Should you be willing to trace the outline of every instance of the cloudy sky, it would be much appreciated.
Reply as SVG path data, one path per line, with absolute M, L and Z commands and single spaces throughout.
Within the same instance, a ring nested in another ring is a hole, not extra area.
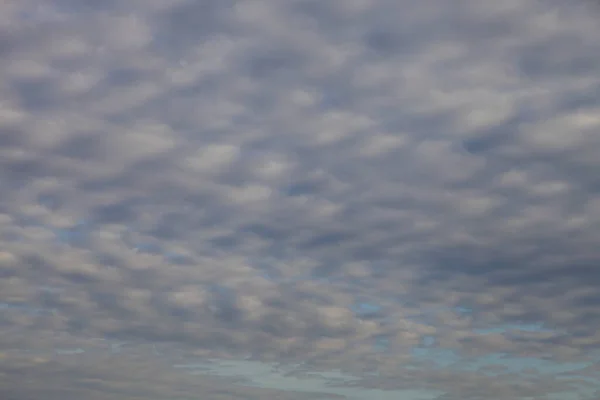
M 598 400 L 600 392 L 600 9 L 591 1 L 529 0 L 7 0 L 0 2 L 0 398 L 8 400 L 255 400 Z

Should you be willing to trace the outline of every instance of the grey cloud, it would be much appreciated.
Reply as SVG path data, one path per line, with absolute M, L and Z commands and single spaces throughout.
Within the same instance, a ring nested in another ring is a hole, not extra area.
M 406 390 L 415 379 L 449 399 L 541 397 L 564 390 L 548 377 L 487 376 L 485 366 L 473 371 L 434 367 L 413 352 L 427 341 L 464 359 L 500 354 L 560 361 L 593 361 L 599 340 L 598 251 L 597 110 L 595 97 L 598 29 L 590 13 L 535 1 L 502 3 L 462 1 L 424 5 L 393 1 L 260 1 L 95 3 L 62 1 L 1 7 L 11 16 L 27 11 L 31 21 L 0 25 L 1 74 L 0 143 L 0 234 L 6 246 L 0 256 L 2 328 L 11 334 L 10 346 L 29 348 L 46 332 L 68 333 L 73 339 L 87 335 L 178 346 L 215 357 L 244 357 L 329 368 L 351 368 L 363 378 L 354 384 L 358 393 L 368 385 Z M 75 371 L 60 360 L 22 367 L 41 379 L 51 373 L 79 382 Z M 34 396 L 40 393 L 5 381 L 7 396 Z M 214 389 L 205 396 L 229 399 L 252 394 Z M 363 316 L 352 308 L 362 301 L 378 310 Z M 69 396 L 97 389 L 78 383 Z M 367 369 L 388 377 L 367 378 Z M 39 290 L 43 286 L 61 288 L 53 292 Z M 41 339 L 39 349 L 52 344 Z

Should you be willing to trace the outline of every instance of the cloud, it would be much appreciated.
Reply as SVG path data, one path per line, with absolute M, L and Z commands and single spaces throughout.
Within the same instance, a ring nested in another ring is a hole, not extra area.
M 0 5 L 0 233 L 1 391 L 8 398 L 49 397 L 116 397 L 291 398 L 396 398 L 416 399 L 595 398 L 600 338 L 599 254 L 598 150 L 598 28 L 593 8 L 534 2 L 437 1 L 428 5 L 404 1 L 187 1 L 82 2 L 33 0 Z M 202 368 L 174 367 L 201 363 Z

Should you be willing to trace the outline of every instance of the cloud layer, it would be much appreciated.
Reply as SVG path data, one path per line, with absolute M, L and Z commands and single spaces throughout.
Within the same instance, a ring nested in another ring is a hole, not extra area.
M 0 338 L 0 391 L 11 399 L 38 398 L 252 398 L 497 399 L 597 399 L 600 333 L 600 196 L 599 26 L 595 6 L 542 1 L 414 1 L 311 0 L 41 1 L 27 0 L 0 5 Z

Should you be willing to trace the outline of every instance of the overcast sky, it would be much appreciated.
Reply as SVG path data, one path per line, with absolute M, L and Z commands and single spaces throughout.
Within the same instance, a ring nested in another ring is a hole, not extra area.
M 0 2 L 0 397 L 4 400 L 366 400 L 598 400 L 600 392 L 600 9 L 591 1 L 513 0 L 7 0 Z

